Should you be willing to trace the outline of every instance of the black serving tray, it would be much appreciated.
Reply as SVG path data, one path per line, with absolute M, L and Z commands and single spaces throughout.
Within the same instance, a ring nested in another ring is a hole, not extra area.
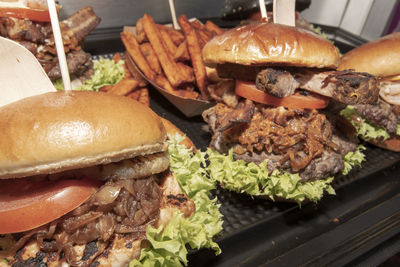
M 318 204 L 310 203 L 300 206 L 289 203 L 275 203 L 266 199 L 256 198 L 227 191 L 218 187 L 214 193 L 221 204 L 221 211 L 224 216 L 223 230 L 216 238 L 222 250 L 222 254 L 216 257 L 211 250 L 192 251 L 189 255 L 189 266 L 312 266 L 377 265 L 396 253 L 400 251 L 400 153 L 388 151 L 365 144 L 367 148 L 365 152 L 367 159 L 362 168 L 354 170 L 346 177 L 339 176 L 334 182 L 336 196 L 327 195 Z M 151 108 L 158 114 L 168 119 L 188 135 L 199 149 L 207 149 L 210 138 L 201 116 L 187 118 L 155 89 L 149 88 Z M 94 59 L 100 56 L 111 58 L 113 52 L 124 52 L 119 36 L 119 28 L 109 33 L 97 33 L 87 40 L 86 50 L 94 54 Z M 343 48 L 347 50 L 352 48 L 347 44 Z
M 340 176 L 333 182 L 337 196 L 326 195 L 318 204 L 309 203 L 302 206 L 288 203 L 275 203 L 268 200 L 235 193 L 219 188 L 214 192 L 221 204 L 221 211 L 224 216 L 224 229 L 216 238 L 223 252 L 220 256 L 215 256 L 212 251 L 206 250 L 192 252 L 189 257 L 190 266 L 295 266 L 299 265 L 316 266 L 334 266 L 350 264 L 354 261 L 363 261 L 362 256 L 366 253 L 372 253 L 371 249 L 400 234 L 400 154 L 364 144 L 367 148 L 365 161 L 362 168 L 354 170 L 348 176 Z M 151 106 L 154 111 L 171 121 L 180 128 L 191 138 L 198 148 L 205 149 L 211 137 L 204 129 L 205 124 L 200 116 L 188 119 L 184 116 L 155 90 L 150 90 Z M 395 250 L 400 251 L 400 242 Z M 375 256 L 374 261 L 380 261 Z M 387 259 L 382 256 L 381 261 Z

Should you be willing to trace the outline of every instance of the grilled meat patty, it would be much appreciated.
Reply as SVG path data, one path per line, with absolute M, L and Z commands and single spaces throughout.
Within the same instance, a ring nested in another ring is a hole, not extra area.
M 380 100 L 375 105 L 369 104 L 359 104 L 354 106 L 356 114 L 375 125 L 385 128 L 388 133 L 394 135 L 397 131 L 397 126 L 399 123 L 399 114 L 398 110 L 399 110 L 398 106 L 388 104 L 386 101 Z

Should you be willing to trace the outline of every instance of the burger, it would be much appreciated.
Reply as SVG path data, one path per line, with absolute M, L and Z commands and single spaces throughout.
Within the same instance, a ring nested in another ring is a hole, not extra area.
M 202 192 L 202 198 L 207 200 L 194 203 L 185 192 L 190 193 L 192 198 L 196 199 L 196 193 L 182 190 L 178 183 L 187 184 L 177 172 L 171 173 L 169 156 L 170 150 L 180 146 L 175 144 L 168 148 L 167 132 L 161 119 L 147 107 L 129 98 L 102 93 L 82 91 L 66 92 L 53 92 L 26 98 L 0 108 L 0 151 L 0 266 L 31 266 L 35 265 L 58 266 L 127 266 L 131 260 L 143 257 L 152 264 L 159 258 L 167 255 L 169 260 L 178 262 L 186 260 L 186 238 L 195 239 L 208 247 L 219 248 L 211 239 L 220 227 L 220 217 L 217 206 L 210 207 L 208 212 L 196 210 L 198 205 L 215 204 Z M 182 150 L 171 160 L 171 167 L 188 151 Z M 184 170 L 186 179 L 190 179 L 192 172 Z M 197 179 L 197 190 L 201 191 L 201 179 Z M 152 253 L 148 253 L 155 241 L 157 246 Z M 163 231 L 164 227 L 175 229 L 175 231 Z M 208 223 L 214 221 L 217 228 Z M 184 226 L 190 223 L 190 231 Z M 177 247 L 171 246 L 169 242 L 173 242 Z M 189 157 L 185 162 L 191 162 Z
M 16 41 L 22 45 L 34 54 L 51 80 L 55 81 L 61 78 L 61 71 L 58 63 L 58 59 L 46 0 L 0 0 L 0 36 Z M 92 8 L 88 6 L 81 9 L 68 18 L 60 22 L 60 26 L 63 39 L 69 73 L 72 78 L 82 81 L 89 79 L 93 73 L 93 63 L 90 54 L 83 50 L 82 43 L 85 37 L 95 29 L 101 20 L 94 12 Z
M 350 51 L 341 58 L 338 69 L 345 70 L 350 69 L 362 72 L 366 72 L 377 77 L 379 81 L 379 101 L 373 104 L 350 105 L 341 113 L 348 118 L 356 129 L 361 138 L 380 147 L 399 152 L 400 150 L 400 119 L 399 121 L 400 110 L 400 33 L 393 33 L 356 48 Z
M 359 165 L 363 158 L 362 154 L 357 147 L 357 141 L 347 137 L 338 130 L 335 115 L 325 110 L 330 100 L 332 105 L 363 103 L 373 103 L 378 99 L 377 81 L 373 76 L 349 71 L 336 71 L 339 55 L 336 47 L 327 40 L 307 30 L 273 23 L 256 23 L 235 28 L 215 37 L 204 46 L 202 53 L 205 64 L 216 68 L 219 76 L 236 80 L 233 87 L 222 90 L 212 88 L 210 93 L 219 103 L 204 112 L 203 117 L 208 124 L 212 137 L 209 152 L 210 167 L 211 176 L 220 181 L 223 187 L 253 195 L 266 195 L 274 199 L 284 199 L 299 202 L 306 200 L 318 201 L 324 192 L 335 193 L 330 184 L 335 176 L 342 173 L 348 173 L 352 166 Z

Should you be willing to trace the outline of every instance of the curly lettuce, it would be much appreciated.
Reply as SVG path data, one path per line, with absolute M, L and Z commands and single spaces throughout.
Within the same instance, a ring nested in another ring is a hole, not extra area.
M 331 184 L 333 177 L 329 177 L 325 179 L 303 182 L 298 174 L 292 174 L 275 170 L 270 174 L 267 168 L 267 162 L 265 161 L 260 164 L 248 163 L 242 160 L 234 160 L 232 148 L 227 155 L 222 154 L 214 150 L 209 148 L 207 152 L 209 163 L 207 168 L 211 179 L 219 182 L 226 189 L 240 193 L 245 193 L 254 196 L 268 196 L 272 199 L 278 197 L 294 201 L 300 204 L 303 200 L 309 200 L 317 203 L 322 197 L 325 192 L 329 194 L 336 194 Z M 364 148 L 360 145 L 355 152 L 350 152 L 344 157 L 345 167 L 342 174 L 347 174 L 353 166 L 360 166 L 362 161 L 365 159 L 363 153 L 361 152 Z
M 184 138 L 181 136 L 178 135 L 174 136 L 170 136 L 168 152 L 170 156 L 170 168 L 178 181 L 183 191 L 196 203 L 196 212 L 186 219 L 180 212 L 176 213 L 165 227 L 156 229 L 152 227 L 146 228 L 146 236 L 150 244 L 148 248 L 142 249 L 140 258 L 131 262 L 129 267 L 136 266 L 180 266 L 188 264 L 187 257 L 188 252 L 187 247 L 192 249 L 209 248 L 214 250 L 216 254 L 222 253 L 219 246 L 211 239 L 222 230 L 222 215 L 219 210 L 220 204 L 217 204 L 217 198 L 210 199 L 210 190 L 215 189 L 216 184 L 213 180 L 209 179 L 205 167 L 205 153 L 200 151 L 194 153 L 183 145 L 179 144 Z
M 123 67 L 124 62 L 125 61 L 121 60 L 117 63 L 110 59 L 101 58 L 98 60 L 93 60 L 93 66 L 94 72 L 90 79 L 87 80 L 82 84 L 74 89 L 76 90 L 97 91 L 102 87 L 106 85 L 113 85 L 119 82 L 125 75 L 125 71 Z M 57 90 L 64 90 L 64 86 L 62 80 L 60 79 L 53 83 Z
M 325 34 L 326 33 L 322 31 L 321 27 L 316 26 L 312 24 L 309 25 L 311 25 L 311 29 L 320 36 L 325 39 L 329 41 L 333 44 L 334 44 L 332 40 Z
M 325 32 L 322 31 L 321 27 L 316 26 L 312 24 L 309 25 L 311 25 L 311 29 L 317 34 L 323 38 L 327 40 L 334 45 L 335 45 L 334 41 L 329 38 L 325 33 Z M 342 54 L 339 49 L 339 48 L 335 46 L 335 47 L 338 52 L 340 57 L 342 56 Z
M 361 163 L 365 160 L 365 156 L 362 151 L 366 150 L 365 146 L 361 145 L 358 145 L 356 150 L 354 151 L 348 152 L 344 157 L 344 168 L 342 172 L 343 175 L 345 175 L 349 174 L 351 170 L 355 167 L 361 167 Z
M 370 123 L 356 114 L 354 106 L 349 105 L 339 113 L 346 118 L 353 126 L 356 130 L 358 136 L 367 141 L 374 139 L 380 139 L 385 140 L 389 138 L 390 134 L 382 127 L 374 125 Z M 400 135 L 400 126 L 398 123 L 397 128 L 397 135 Z M 354 116 L 358 117 L 356 122 L 352 117 Z

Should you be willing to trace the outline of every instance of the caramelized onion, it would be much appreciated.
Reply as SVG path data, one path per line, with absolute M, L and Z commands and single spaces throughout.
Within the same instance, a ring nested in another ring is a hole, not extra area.
M 8 250 L 14 254 L 26 244 L 30 240 L 36 240 L 41 250 L 45 252 L 64 252 L 67 263 L 74 266 L 89 266 L 93 259 L 103 252 L 112 237 L 115 233 L 125 234 L 131 238 L 145 238 L 145 233 L 146 227 L 150 224 L 154 226 L 158 218 L 162 193 L 158 185 L 152 176 L 151 177 L 140 179 L 120 180 L 107 182 L 104 186 L 85 203 L 61 218 L 51 223 L 31 231 L 13 235 L 18 241 Z M 96 253 L 84 259 L 75 249 L 75 245 L 86 245 L 94 241 L 98 249 Z
M 123 186 L 115 185 L 105 185 L 95 194 L 92 200 L 92 203 L 97 206 L 110 204 L 111 203 L 115 201 L 119 194 L 122 187 Z
M 66 230 L 68 233 L 72 233 L 77 229 L 86 225 L 90 222 L 95 220 L 104 214 L 100 213 L 102 212 L 98 212 L 92 211 L 88 213 L 77 217 L 68 218 L 67 220 L 62 223 L 62 228 Z
M 111 237 L 114 232 L 116 223 L 114 218 L 111 214 L 107 214 L 107 215 L 102 216 L 99 221 L 96 225 L 97 228 L 100 233 L 100 236 L 102 240 L 106 241 Z

